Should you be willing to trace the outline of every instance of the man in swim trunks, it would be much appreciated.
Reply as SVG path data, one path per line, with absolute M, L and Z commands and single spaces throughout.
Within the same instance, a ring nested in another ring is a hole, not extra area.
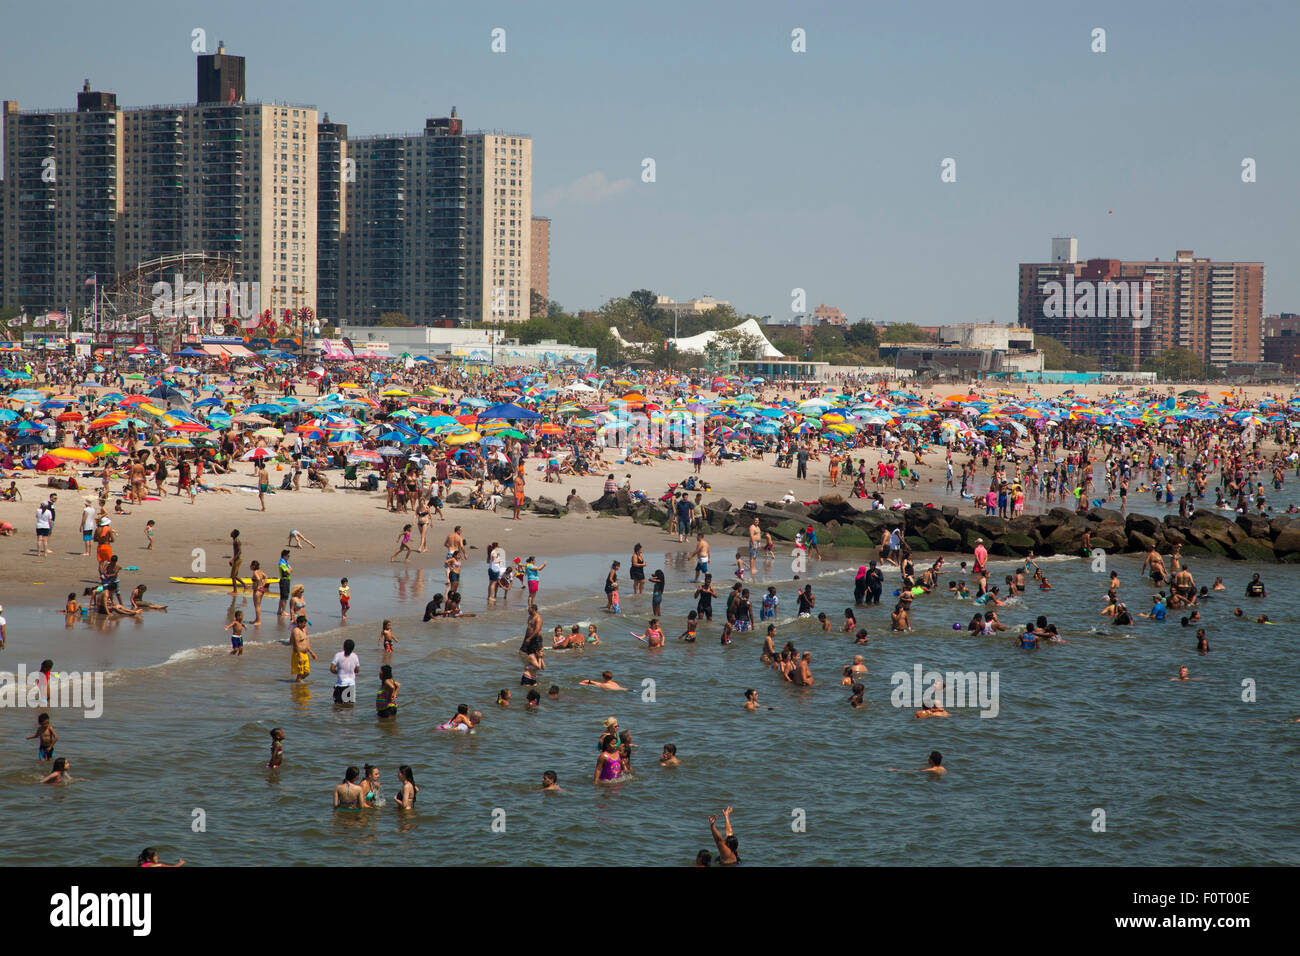
M 310 665 L 309 660 L 316 660 L 317 656 L 312 649 L 307 632 L 308 621 L 305 615 L 299 615 L 291 632 L 291 672 L 295 678 L 295 682 L 301 682 L 306 680 L 310 672 Z
M 708 575 L 709 569 L 710 546 L 706 541 L 703 533 L 698 533 L 696 546 L 689 556 L 697 558 L 694 581 L 698 583 L 701 573 Z
M 1158 586 L 1165 582 L 1167 575 L 1162 556 L 1153 544 L 1145 558 L 1141 573 L 1149 572 L 1152 584 Z
M 269 477 L 266 469 L 264 463 L 259 462 L 257 473 L 257 481 L 259 502 L 261 507 L 261 511 L 265 512 L 265 496 L 270 490 Z
M 462 533 L 462 526 L 455 526 L 452 532 L 448 534 L 444 542 L 444 546 L 447 552 L 451 552 L 462 558 L 465 556 L 465 552 L 466 542 Z
M 232 596 L 238 594 L 238 589 L 240 585 L 239 574 L 242 563 L 242 543 L 239 537 L 240 533 L 238 529 L 233 529 L 230 534 L 232 551 L 232 556 L 229 563 L 231 568 Z
M 538 670 L 546 669 L 543 658 L 544 646 L 542 634 L 543 620 L 536 605 L 529 605 L 527 612 L 526 630 L 519 652 L 524 655 L 528 665 Z
M 282 549 L 278 564 L 279 586 L 279 593 L 280 597 L 277 616 L 288 616 L 288 605 L 291 595 L 291 578 L 292 568 L 289 559 L 289 549 Z
M 761 529 L 758 517 L 755 515 L 748 530 L 749 546 L 749 559 L 751 576 L 756 572 L 756 560 L 761 544 Z

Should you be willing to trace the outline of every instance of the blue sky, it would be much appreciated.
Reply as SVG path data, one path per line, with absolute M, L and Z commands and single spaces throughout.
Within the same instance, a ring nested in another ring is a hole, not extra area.
M 789 313 L 793 288 L 857 316 L 931 324 L 1015 317 L 1018 262 L 1046 260 L 1052 235 L 1075 235 L 1083 257 L 1166 258 L 1182 247 L 1214 258 L 1264 261 L 1267 312 L 1300 311 L 1295 222 L 1300 205 L 1297 43 L 1300 39 L 1300 4 L 1277 2 L 989 3 L 566 2 L 355 2 L 76 3 L 8 8 L 0 22 L 0 96 L 26 108 L 71 106 L 84 76 L 128 106 L 193 100 L 192 29 L 248 58 L 248 99 L 310 102 L 358 135 L 417 130 L 455 105 L 469 128 L 523 131 L 534 139 L 534 213 L 552 217 L 551 297 L 576 310 L 644 286 L 680 299 L 709 293 L 757 315 Z M 1257 160 L 1257 182 L 1241 182 L 1242 158 Z M 956 182 L 940 182 L 940 162 L 956 160 Z M 807 53 L 790 50 L 794 28 L 806 30 Z M 506 30 L 506 53 L 491 52 L 491 32 Z M 1096 27 L 1106 30 L 1106 53 L 1090 51 Z M 655 159 L 656 182 L 640 180 L 645 157 Z

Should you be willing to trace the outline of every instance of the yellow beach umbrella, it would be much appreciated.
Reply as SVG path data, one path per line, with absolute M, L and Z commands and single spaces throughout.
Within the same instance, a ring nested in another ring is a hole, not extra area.
M 49 453 L 51 456 L 62 459 L 90 463 L 95 462 L 95 457 L 91 452 L 80 448 L 62 447 L 53 449 Z

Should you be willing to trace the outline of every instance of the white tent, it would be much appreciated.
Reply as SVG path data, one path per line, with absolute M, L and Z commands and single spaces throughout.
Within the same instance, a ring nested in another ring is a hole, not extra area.
M 749 319 L 729 331 L 739 331 L 747 333 L 761 341 L 758 358 L 781 358 L 785 356 L 771 344 L 764 335 L 761 327 L 755 319 Z M 719 333 L 715 331 L 711 331 L 688 337 L 673 340 L 678 351 L 686 351 L 703 352 L 710 341 Z M 747 358 L 752 357 L 747 355 L 742 357 Z
M 783 358 L 784 354 L 777 350 L 766 338 L 759 323 L 753 319 L 749 319 L 727 331 L 743 331 L 757 338 L 761 342 L 758 358 Z M 668 340 L 674 343 L 678 351 L 704 352 L 706 346 L 718 332 L 712 331 L 692 336 Z M 611 327 L 611 335 L 621 347 L 632 349 L 647 349 L 645 343 L 632 343 L 623 338 L 616 327 Z M 747 359 L 753 356 L 742 356 Z

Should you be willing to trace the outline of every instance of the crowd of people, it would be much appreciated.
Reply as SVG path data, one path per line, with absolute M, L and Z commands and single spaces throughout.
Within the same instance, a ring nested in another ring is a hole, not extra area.
M 903 506 L 894 493 L 916 492 L 930 470 L 945 469 L 945 492 L 1005 521 L 1071 499 L 1079 510 L 1150 494 L 1151 506 L 1190 515 L 1207 506 L 1241 514 L 1274 515 L 1269 497 L 1300 471 L 1292 405 L 1278 397 L 1244 418 L 1235 405 L 1185 401 L 1181 415 L 1172 396 L 1114 397 L 1102 417 L 1091 403 L 984 395 L 921 400 L 878 383 L 851 395 L 855 382 L 803 386 L 787 396 L 771 384 L 646 372 L 634 384 L 609 371 L 573 379 L 536 370 L 466 371 L 419 363 L 366 370 L 367 386 L 349 388 L 331 371 L 303 375 L 294 368 L 145 370 L 148 395 L 124 396 L 132 365 L 111 361 L 94 373 L 83 363 L 38 361 L 24 368 L 39 396 L 12 391 L 1 437 L 7 501 L 26 502 L 16 478 L 30 479 L 35 451 L 45 447 L 67 489 L 84 496 L 78 527 L 100 583 L 66 599 L 67 619 L 139 617 L 166 608 L 148 600 L 143 582 L 122 592 L 117 519 L 168 495 L 193 503 L 229 488 L 216 480 L 247 462 L 262 512 L 275 492 L 315 489 L 327 494 L 373 469 L 387 514 L 405 517 L 391 561 L 428 553 L 431 527 L 452 503 L 523 520 L 530 465 L 549 483 L 604 474 L 603 495 L 648 496 L 606 458 L 613 447 L 629 467 L 686 459 L 690 472 L 668 483 L 666 539 L 689 548 L 694 603 L 678 629 L 664 620 L 665 572 L 650 568 L 641 542 L 628 558 L 629 591 L 623 592 L 623 561 L 613 561 L 603 581 L 604 613 L 623 614 L 624 592 L 641 602 L 649 587 L 652 615 L 634 636 L 653 652 L 697 641 L 719 612 L 718 642 L 725 646 L 763 628 L 759 661 L 781 684 L 814 689 L 813 652 L 779 636 L 784 621 L 816 620 L 815 633 L 841 632 L 858 648 L 870 644 L 865 619 L 897 576 L 887 631 L 911 631 L 914 601 L 950 599 L 979 606 L 963 630 L 983 637 L 1010 631 L 1016 647 L 1031 651 L 1067 639 L 1044 614 L 1022 626 L 999 618 L 1000 607 L 1053 586 L 1032 553 L 995 584 L 983 540 L 955 570 L 939 555 L 920 570 L 899 525 L 885 529 L 875 557 L 859 565 L 840 621 L 796 571 L 793 595 L 759 583 L 777 560 L 772 537 L 755 517 L 732 567 L 720 567 L 705 529 L 711 517 L 702 495 L 726 479 L 731 463 L 771 456 L 773 468 L 794 470 L 789 503 L 815 463 L 826 463 L 825 481 L 876 510 Z M 539 593 L 547 561 L 510 555 L 496 540 L 486 546 L 487 610 L 507 606 L 513 589 L 526 594 L 526 625 L 520 650 L 525 710 L 541 708 L 546 654 L 596 648 L 602 642 L 596 623 L 554 625 L 548 648 Z M 1199 587 L 1176 546 L 1167 560 L 1153 547 L 1141 569 L 1156 590 L 1150 610 L 1132 614 L 1112 573 L 1103 614 L 1115 629 L 1181 612 L 1182 626 L 1193 627 L 1223 581 Z M 279 619 L 289 624 L 289 672 L 296 684 L 308 681 L 315 661 L 304 585 L 293 583 L 292 549 L 317 546 L 295 529 L 276 562 Z M 667 440 L 630 451 L 596 411 L 658 411 L 673 406 L 689 409 L 702 425 L 689 445 Z M 252 597 L 252 622 L 238 609 L 227 624 L 233 655 L 242 655 L 247 629 L 262 627 L 262 599 L 273 583 L 257 559 L 244 571 L 244 544 L 238 529 L 230 532 L 229 588 Z M 423 621 L 474 616 L 462 607 L 461 579 L 470 549 L 463 525 L 453 525 L 441 548 L 443 588 L 425 607 Z M 596 735 L 595 785 L 613 784 L 632 774 L 635 743 L 611 716 Z M 392 664 L 401 642 L 389 618 L 377 634 L 376 720 L 397 720 L 401 687 Z M 378 766 L 348 767 L 333 794 L 334 808 L 357 812 L 387 804 Z M 355 707 L 363 665 L 354 639 L 347 638 L 330 662 L 336 707 Z M 35 559 L 46 559 L 57 522 L 59 493 L 50 491 L 35 507 Z M 51 784 L 70 781 L 68 759 L 52 757 L 57 737 L 46 714 L 35 733 Z M 837 666 L 851 708 L 869 706 L 864 655 Z M 400 764 L 391 799 L 396 808 L 413 811 L 419 790 L 411 765 Z M 718 864 L 740 862 L 728 806 L 722 832 L 710 816 Z M 464 703 L 437 728 L 452 733 L 474 733 L 484 714 Z M 811 525 L 795 539 L 796 567 L 825 559 Z M 606 669 L 578 683 L 598 690 L 626 690 Z M 285 733 L 272 729 L 269 770 L 285 765 Z M 353 595 L 346 576 L 337 587 L 341 623 L 346 623 Z M 664 769 L 683 765 L 671 741 L 657 760 Z M 143 548 L 153 549 L 159 524 L 151 518 L 142 530 Z M 937 751 L 921 771 L 937 776 L 947 772 Z M 1257 573 L 1244 594 L 1260 601 L 1267 596 Z M 916 709 L 916 718 L 947 717 L 941 704 Z M 747 688 L 742 709 L 758 712 L 758 689 Z M 558 773 L 547 769 L 540 789 L 558 790 Z M 268 462 L 286 470 L 278 488 L 272 486 Z M 1210 652 L 1204 628 L 1197 628 L 1196 653 Z M 565 505 L 586 506 L 574 488 Z M 513 706 L 507 686 L 495 703 Z

